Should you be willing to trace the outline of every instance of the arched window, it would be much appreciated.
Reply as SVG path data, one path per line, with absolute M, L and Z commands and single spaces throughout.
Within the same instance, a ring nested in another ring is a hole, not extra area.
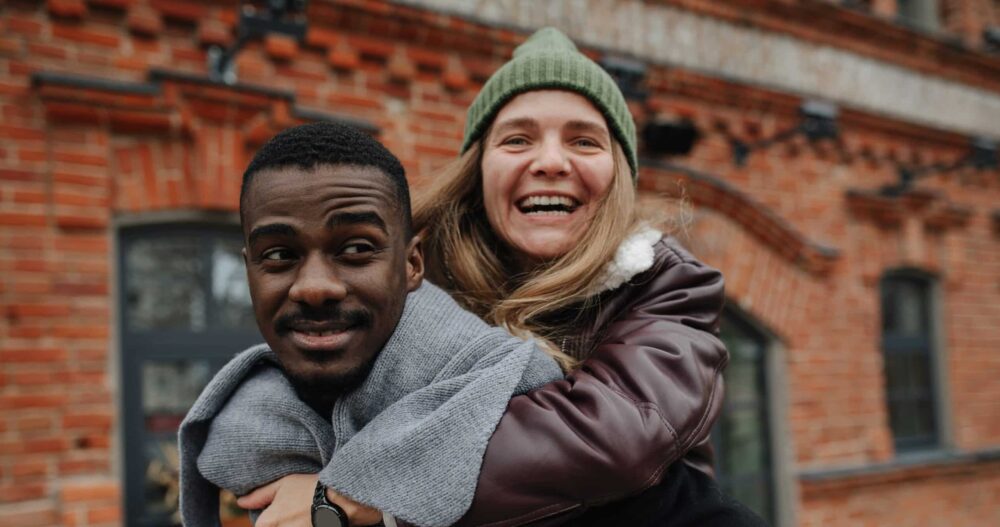
M 937 447 L 939 443 L 938 418 L 936 409 L 933 304 L 933 279 L 928 275 L 915 271 L 896 271 L 885 274 L 880 283 L 882 322 L 882 347 L 886 380 L 886 395 L 890 425 L 893 434 L 896 451 L 901 452 Z
M 771 446 L 770 405 L 768 390 L 767 354 L 769 339 L 750 324 L 740 315 L 728 308 L 722 317 L 721 336 L 730 354 L 730 362 L 724 374 L 726 396 L 721 415 L 712 433 L 717 462 L 716 477 L 721 488 L 755 511 L 771 524 L 775 524 L 775 485 Z
M 185 225 L 139 226 L 120 230 L 119 291 L 122 366 L 121 371 L 124 426 L 126 524 L 136 526 L 169 526 L 181 524 L 176 516 L 177 468 L 176 434 L 180 422 L 212 375 L 235 353 L 262 340 L 254 322 L 242 255 L 242 236 L 237 226 Z

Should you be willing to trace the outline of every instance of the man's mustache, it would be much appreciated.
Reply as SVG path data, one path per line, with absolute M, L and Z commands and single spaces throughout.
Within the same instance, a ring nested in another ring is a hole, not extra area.
M 368 327 L 372 325 L 373 317 L 369 311 L 362 309 L 343 310 L 338 306 L 318 308 L 303 307 L 296 312 L 284 314 L 275 321 L 275 328 L 279 334 L 298 329 L 316 329 L 318 325 L 331 330 L 341 330 L 352 328 Z

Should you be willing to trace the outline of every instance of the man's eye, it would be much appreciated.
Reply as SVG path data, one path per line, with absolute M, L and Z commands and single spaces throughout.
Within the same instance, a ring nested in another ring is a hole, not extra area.
M 269 249 L 261 254 L 262 260 L 269 261 L 284 261 L 292 259 L 294 256 L 290 250 L 282 248 L 277 248 L 273 249 Z
M 357 255 L 364 255 L 369 254 L 375 251 L 375 247 L 369 243 L 363 242 L 354 242 L 346 245 L 342 250 L 342 254 L 350 256 Z

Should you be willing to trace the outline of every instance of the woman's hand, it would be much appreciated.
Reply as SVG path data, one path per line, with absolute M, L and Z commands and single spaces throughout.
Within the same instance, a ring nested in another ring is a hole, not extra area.
M 244 509 L 253 510 L 263 510 L 256 523 L 256 527 L 312 527 L 311 515 L 312 499 L 318 478 L 317 474 L 292 474 L 261 487 L 238 499 L 237 504 Z M 327 489 L 327 498 L 342 508 L 347 515 L 351 525 L 365 526 L 378 524 L 383 519 L 380 511 L 349 499 L 331 489 Z
M 368 526 L 378 524 L 382 519 L 382 515 L 381 511 L 352 500 L 338 493 L 332 489 L 326 488 L 327 500 L 341 507 L 348 516 L 350 525 L 355 526 Z

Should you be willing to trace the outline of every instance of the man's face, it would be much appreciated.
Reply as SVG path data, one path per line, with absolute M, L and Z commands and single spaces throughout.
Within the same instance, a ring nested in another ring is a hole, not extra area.
M 294 167 L 264 170 L 256 174 L 245 199 L 243 218 L 248 281 L 259 330 L 299 390 L 338 392 L 362 381 L 370 366 L 398 323 L 407 293 L 419 287 L 424 272 L 418 238 L 408 239 L 393 185 L 386 175 L 374 167 L 321 165 L 309 171 Z

